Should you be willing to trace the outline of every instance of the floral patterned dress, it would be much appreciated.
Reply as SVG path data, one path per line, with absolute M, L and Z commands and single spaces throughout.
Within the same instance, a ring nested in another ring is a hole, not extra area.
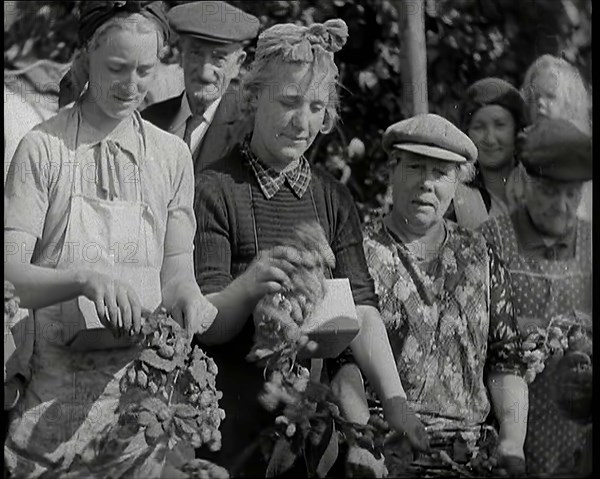
M 503 216 L 493 219 L 483 225 L 482 232 L 506 265 L 509 272 L 515 295 L 515 309 L 521 334 L 528 339 L 532 328 L 551 331 L 561 326 L 557 339 L 567 336 L 568 328 L 564 326 L 566 317 L 586 330 L 591 341 L 592 273 L 591 242 L 591 229 L 588 222 L 578 221 L 574 258 L 565 260 L 541 259 L 520 252 L 516 233 L 510 216 Z M 585 443 L 590 432 L 590 426 L 572 421 L 563 413 L 555 400 L 556 381 L 555 368 L 557 362 L 555 356 L 543 354 L 545 364 L 535 372 L 541 372 L 529 386 L 529 404 L 528 425 L 525 450 L 528 472 L 537 476 L 557 475 L 562 476 L 576 474 L 580 455 L 585 454 Z M 532 354 L 541 353 L 535 350 Z
M 384 320 L 397 366 L 408 400 L 428 430 L 432 445 L 453 442 L 458 432 L 464 441 L 473 444 L 479 439 L 490 410 L 490 403 L 485 383 L 485 375 L 490 372 L 523 375 L 521 343 L 513 313 L 507 273 L 489 249 L 481 235 L 450 222 L 446 223 L 447 236 L 439 255 L 431 262 L 421 262 L 391 234 L 382 221 L 378 221 L 368 227 L 364 244 L 367 261 L 379 298 L 380 311 Z

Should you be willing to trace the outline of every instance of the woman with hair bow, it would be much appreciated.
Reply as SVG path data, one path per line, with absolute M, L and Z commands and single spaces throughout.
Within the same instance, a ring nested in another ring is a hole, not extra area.
M 5 277 L 14 284 L 22 306 L 34 310 L 35 334 L 31 379 L 21 401 L 12 412 L 5 450 L 5 461 L 12 477 L 33 477 L 68 470 L 76 457 L 107 427 L 118 421 L 117 408 L 120 398 L 119 381 L 141 349 L 139 342 L 143 310 L 153 310 L 161 304 L 192 333 L 202 333 L 216 316 L 216 310 L 204 297 L 194 279 L 192 256 L 195 221 L 193 213 L 193 176 L 191 156 L 184 142 L 142 120 L 136 110 L 146 94 L 169 30 L 160 2 L 84 2 L 82 8 L 79 35 L 81 46 L 66 85 L 74 86 L 75 105 L 34 128 L 20 141 L 5 185 L 5 244 L 14 244 L 17 253 L 5 257 Z M 107 329 L 83 330 L 78 334 L 97 334 L 86 349 L 70 347 L 69 339 L 82 320 L 80 308 L 89 304 L 88 314 L 96 315 Z M 147 453 L 147 445 L 142 441 L 105 467 L 115 475 L 121 461 Z
M 311 167 L 304 155 L 319 133 L 329 133 L 338 117 L 337 69 L 333 56 L 347 41 L 347 26 L 341 19 L 305 27 L 288 24 L 274 25 L 259 36 L 254 62 L 244 82 L 244 91 L 254 115 L 253 130 L 243 143 L 198 178 L 195 208 L 198 224 L 196 240 L 196 280 L 207 294 L 221 292 L 214 301 L 220 313 L 201 341 L 214 346 L 208 351 L 219 366 L 218 386 L 224 393 L 222 404 L 228 417 L 222 424 L 223 446 L 215 462 L 225 465 L 240 453 L 273 418 L 263 410 L 257 399 L 264 380 L 262 370 L 244 360 L 252 345 L 254 324 L 250 318 L 257 303 L 265 294 L 281 291 L 291 283 L 288 273 L 293 270 L 294 258 L 271 254 L 283 238 L 290 237 L 298 223 L 316 220 L 322 227 L 335 258 L 333 277 L 348 278 L 361 325 L 360 331 L 350 346 L 357 363 L 382 400 L 385 414 L 392 428 L 405 433 L 413 446 L 422 450 L 427 448 L 425 431 L 416 417 L 406 406 L 405 395 L 396 369 L 384 326 L 378 311 L 374 286 L 365 261 L 359 217 L 349 191 L 332 177 Z M 250 477 L 264 476 L 266 466 L 259 457 L 238 474 Z M 352 393 L 353 384 L 334 383 L 334 389 L 342 396 Z M 355 417 L 342 408 L 351 421 L 366 423 L 369 417 Z

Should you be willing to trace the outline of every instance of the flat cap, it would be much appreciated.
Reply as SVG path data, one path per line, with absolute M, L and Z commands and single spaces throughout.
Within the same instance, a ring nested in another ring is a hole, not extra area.
M 168 17 L 171 28 L 180 35 L 186 35 L 217 43 L 237 43 L 251 40 L 257 36 L 260 24 L 259 19 L 254 16 L 239 9 L 234 6 L 222 1 L 199 1 L 186 3 L 172 8 L 168 13 Z
M 421 114 L 399 122 L 388 127 L 383 136 L 383 149 L 390 154 L 395 149 L 404 150 L 442 160 L 461 163 L 476 161 L 478 154 L 477 148 L 468 136 L 447 120 L 436 114 Z
M 592 179 L 592 137 L 583 132 L 568 120 L 543 118 L 530 127 L 525 134 L 520 155 L 520 159 L 528 173 L 533 176 L 550 179 L 561 182 L 579 181 L 584 182 Z
M 465 96 L 461 104 L 460 118 L 462 131 L 467 131 L 473 115 L 482 107 L 490 105 L 497 105 L 506 109 L 513 115 L 517 131 L 526 125 L 526 103 L 519 91 L 512 85 L 503 79 L 492 77 L 488 77 L 475 82 L 466 91 Z

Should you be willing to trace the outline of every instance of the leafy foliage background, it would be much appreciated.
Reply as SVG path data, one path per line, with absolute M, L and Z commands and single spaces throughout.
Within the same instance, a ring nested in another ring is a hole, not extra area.
M 259 17 L 264 28 L 282 22 L 308 24 L 339 16 L 346 21 L 351 32 L 348 43 L 338 56 L 342 89 L 341 120 L 339 128 L 315 142 L 313 156 L 317 162 L 324 162 L 334 156 L 339 164 L 351 166 L 352 174 L 348 183 L 365 220 L 372 209 L 385 208 L 389 201 L 387 190 L 388 164 L 380 145 L 381 135 L 387 126 L 410 115 L 405 100 L 415 87 L 403 82 L 404 53 L 399 23 L 399 9 L 404 8 L 411 15 L 422 2 L 414 0 L 317 0 L 279 1 L 233 1 L 231 3 Z M 427 48 L 429 109 L 453 121 L 457 121 L 457 108 L 462 94 L 471 82 L 486 76 L 499 76 L 519 86 L 527 68 L 535 58 L 545 53 L 563 56 L 578 67 L 590 86 L 592 69 L 591 32 L 591 0 L 423 0 Z M 78 2 L 33 1 L 29 2 L 5 2 L 5 66 L 43 58 L 61 62 L 69 62 L 76 42 Z M 359 138 L 366 145 L 363 156 L 347 146 L 352 138 Z M 178 62 L 177 42 L 175 38 L 168 62 Z M 170 7 L 184 2 L 164 2 Z

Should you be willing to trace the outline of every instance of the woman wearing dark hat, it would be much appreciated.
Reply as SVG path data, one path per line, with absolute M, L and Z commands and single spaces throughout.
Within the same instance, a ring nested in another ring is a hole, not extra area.
M 448 217 L 463 226 L 474 229 L 490 217 L 508 213 L 514 202 L 510 195 L 513 170 L 516 164 L 515 151 L 517 132 L 521 130 L 525 124 L 525 104 L 518 90 L 504 80 L 497 78 L 486 78 L 476 82 L 468 88 L 461 109 L 461 128 L 466 132 L 478 149 L 478 157 L 476 165 L 476 175 L 469 183 L 458 186 Z
M 536 59 L 529 67 L 524 76 L 521 92 L 528 105 L 529 121 L 533 123 L 542 118 L 561 118 L 570 121 L 584 133 L 590 136 L 592 127 L 592 114 L 591 95 L 578 69 L 566 60 L 549 54 L 544 54 Z M 578 217 L 592 223 L 593 213 L 593 206 L 592 181 L 585 183 L 581 202 L 578 209 Z M 516 191 L 518 197 L 522 197 L 522 185 Z
M 387 216 L 368 227 L 364 244 L 367 261 L 400 376 L 406 391 L 408 402 L 425 425 L 434 453 L 443 450 L 460 463 L 469 460 L 453 454 L 457 446 L 466 442 L 472 451 L 477 443 L 490 433 L 485 423 L 492 408 L 499 425 L 499 439 L 495 449 L 500 466 L 515 472 L 524 471 L 523 454 L 527 408 L 527 388 L 522 376 L 521 344 L 513 311 L 507 274 L 480 234 L 443 218 L 458 186 L 472 176 L 478 149 L 467 136 L 445 119 L 434 114 L 424 114 L 391 125 L 384 134 L 383 147 L 396 162 L 392 178 L 393 209 Z M 408 473 L 419 474 L 418 465 L 403 464 L 409 471 L 404 470 L 393 459 L 397 451 L 392 446 L 385 455 L 391 477 Z M 432 454 L 430 467 L 441 465 Z
M 291 283 L 287 275 L 294 268 L 272 252 L 285 237 L 290 237 L 299 223 L 313 221 L 321 225 L 336 260 L 331 277 L 348 278 L 362 327 L 350 346 L 361 367 L 382 399 L 386 416 L 393 429 L 404 431 L 415 448 L 425 449 L 424 431 L 412 412 L 406 406 L 404 395 L 377 307 L 377 300 L 364 256 L 359 218 L 350 194 L 345 187 L 323 172 L 313 169 L 304 155 L 319 133 L 328 133 L 338 117 L 337 69 L 333 56 L 346 43 L 347 27 L 342 20 L 330 20 L 324 23 L 303 27 L 290 24 L 274 25 L 259 36 L 254 62 L 245 80 L 244 89 L 254 113 L 253 131 L 244 143 L 199 178 L 195 208 L 198 221 L 196 267 L 198 282 L 206 292 L 221 292 L 216 320 L 203 339 L 214 346 L 209 353 L 219 365 L 218 387 L 224 392 L 222 404 L 228 417 L 222 423 L 223 447 L 215 461 L 228 466 L 250 442 L 255 441 L 259 431 L 272 423 L 273 417 L 267 415 L 257 399 L 264 382 L 263 372 L 245 359 L 252 345 L 254 326 L 251 316 L 256 304 L 265 294 L 279 291 Z M 253 477 L 264 475 L 265 467 L 260 458 L 235 474 Z
M 70 80 L 75 89 L 76 103 L 27 133 L 16 151 L 5 185 L 5 244 L 14 244 L 18 253 L 5 258 L 5 277 L 14 284 L 22 307 L 34 310 L 35 336 L 31 379 L 23 397 L 11 414 L 8 438 L 5 445 L 5 460 L 12 477 L 36 477 L 68 470 L 75 457 L 118 419 L 119 381 L 132 361 L 139 356 L 140 346 L 133 337 L 140 332 L 142 310 L 153 310 L 161 303 L 194 334 L 203 332 L 216 316 L 216 309 L 205 299 L 194 279 L 192 254 L 194 233 L 192 160 L 184 142 L 142 120 L 136 110 L 147 90 L 168 32 L 160 1 L 143 6 L 138 2 L 83 2 L 79 35 L 81 44 Z M 87 342 L 85 348 L 70 347 L 69 340 L 82 322 L 82 314 L 99 319 L 107 328 L 79 331 L 79 340 Z M 144 441 L 131 445 L 130 453 L 106 465 L 107 472 L 119 467 L 120 461 L 147 453 Z
M 578 460 L 585 451 L 586 434 L 590 433 L 588 424 L 582 424 L 580 418 L 591 418 L 591 364 L 592 262 L 591 225 L 576 216 L 585 181 L 590 181 L 592 168 L 591 139 L 569 121 L 544 118 L 533 125 L 524 142 L 522 154 L 524 197 L 523 204 L 511 214 L 491 219 L 482 226 L 482 232 L 507 267 L 513 287 L 515 310 L 522 336 L 528 337 L 542 329 L 563 343 L 567 365 L 575 357 L 582 367 L 571 367 L 566 381 L 554 355 L 542 355 L 539 362 L 527 373 L 526 378 L 530 385 L 528 430 L 525 450 L 528 472 L 534 475 L 575 475 L 579 470 Z M 534 349 L 529 355 L 541 353 Z

